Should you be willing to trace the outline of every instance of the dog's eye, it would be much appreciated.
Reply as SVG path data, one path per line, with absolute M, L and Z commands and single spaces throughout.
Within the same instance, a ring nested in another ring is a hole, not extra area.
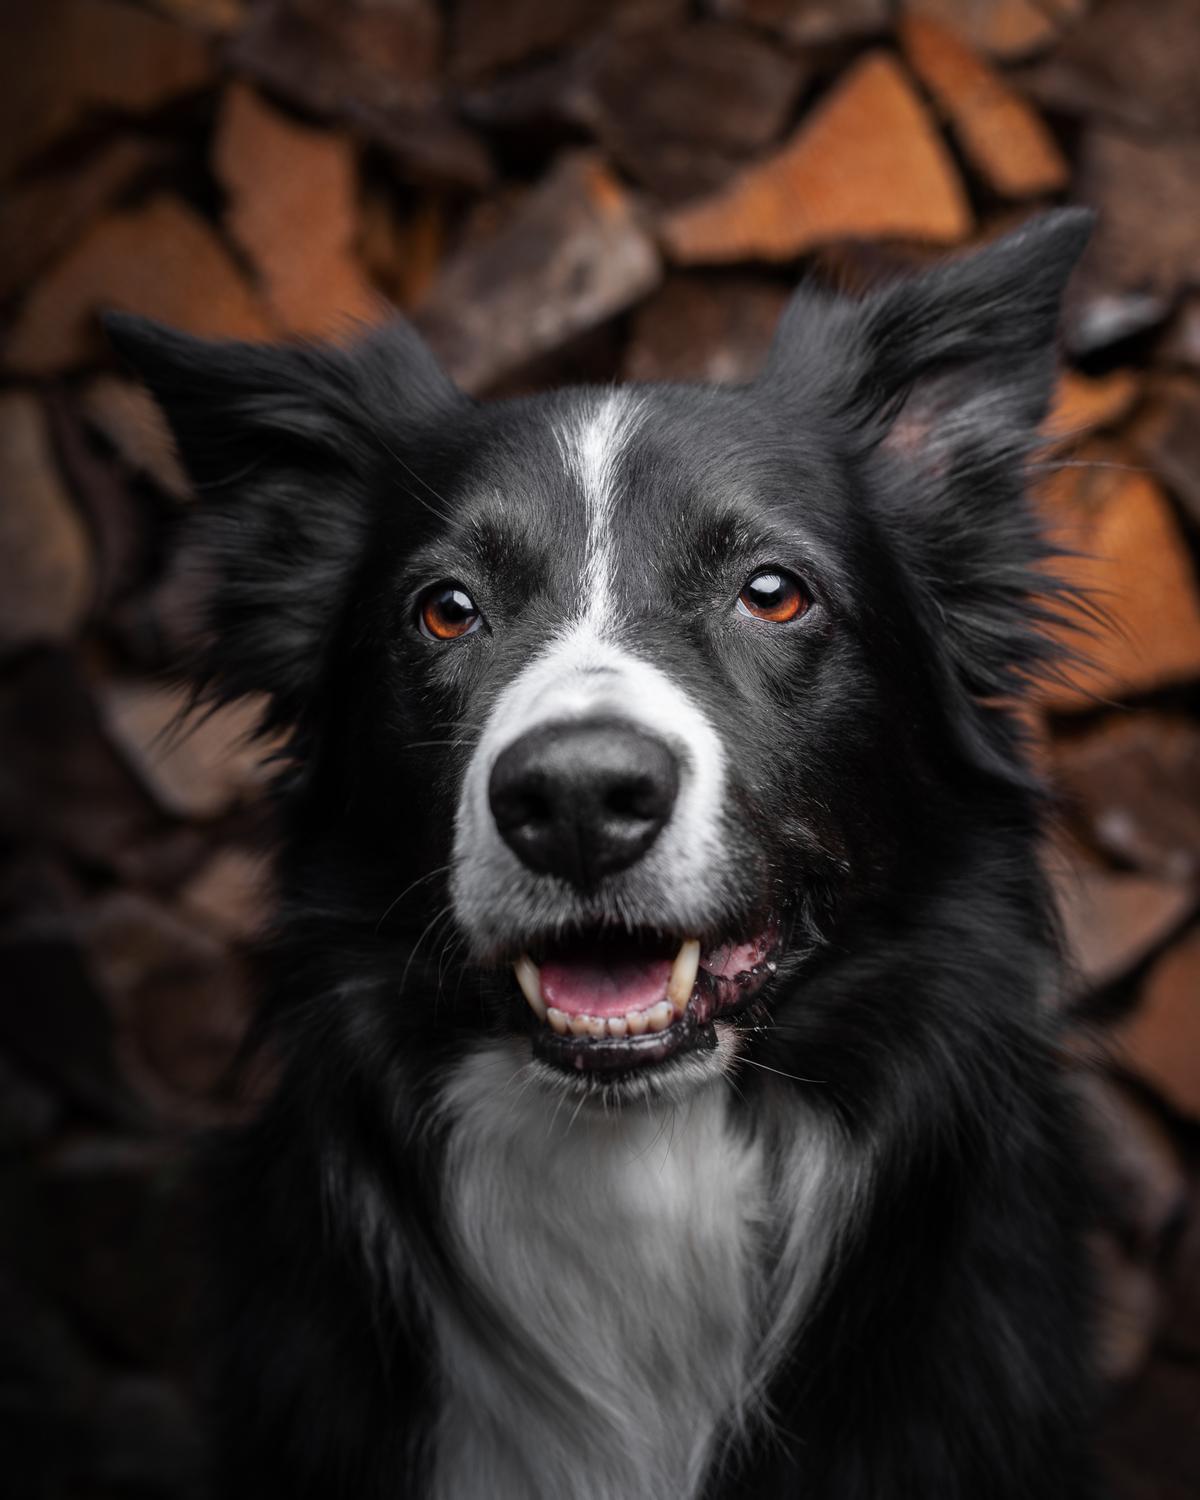
M 804 587 L 793 575 L 782 570 L 766 569 L 755 574 L 745 583 L 738 597 L 737 606 L 739 612 L 773 623 L 787 623 L 805 614 L 811 606 L 811 599 Z
M 443 582 L 435 585 L 425 591 L 421 598 L 418 614 L 419 627 L 425 636 L 438 640 L 451 640 L 471 634 L 481 626 L 482 615 L 470 596 L 456 584 Z

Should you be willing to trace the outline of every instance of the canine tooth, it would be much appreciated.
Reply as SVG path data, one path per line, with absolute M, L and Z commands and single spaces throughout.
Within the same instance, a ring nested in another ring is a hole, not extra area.
M 662 1001 L 652 1007 L 645 1013 L 648 1027 L 652 1031 L 661 1031 L 666 1029 L 674 1018 L 675 1012 L 670 1002 Z
M 614 1016 L 608 1018 L 607 1023 L 608 1035 L 617 1038 L 624 1038 L 628 1030 L 628 1022 L 625 1016 Z
M 648 1022 L 648 1013 L 643 1011 L 630 1011 L 624 1018 L 630 1035 L 639 1036 L 647 1030 Z
M 680 1015 L 685 1011 L 696 981 L 700 957 L 700 942 L 696 939 L 690 939 L 683 942 L 673 964 L 667 988 L 667 999 Z
M 590 1034 L 591 1016 L 573 1015 L 568 1018 L 571 1035 L 580 1036 Z
M 547 1017 L 547 1008 L 542 993 L 539 969 L 527 955 L 523 955 L 514 963 L 514 971 L 519 985 L 528 1003 L 540 1020 L 545 1021 Z
M 555 1007 L 547 1007 L 547 1020 L 551 1028 L 560 1035 L 565 1035 L 569 1028 L 568 1018 L 566 1013 Z

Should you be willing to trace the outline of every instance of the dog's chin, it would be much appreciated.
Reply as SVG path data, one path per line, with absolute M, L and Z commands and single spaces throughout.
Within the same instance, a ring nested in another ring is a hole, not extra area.
M 777 966 L 778 932 L 769 920 L 752 932 L 707 942 L 697 937 L 600 930 L 529 947 L 513 964 L 514 978 L 530 1012 L 532 1052 L 540 1073 L 553 1083 L 571 1082 L 597 1094 L 648 1094 L 685 1089 L 726 1068 L 736 1052 L 740 1023 L 751 1023 Z

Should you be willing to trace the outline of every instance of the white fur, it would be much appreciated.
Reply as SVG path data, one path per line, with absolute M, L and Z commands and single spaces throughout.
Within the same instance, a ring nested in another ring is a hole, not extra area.
M 515 1040 L 482 1045 L 457 1068 L 447 1092 L 449 1230 L 459 1264 L 490 1312 L 486 1336 L 454 1307 L 434 1309 L 443 1391 L 432 1494 L 440 1500 L 486 1495 L 498 1500 L 688 1500 L 699 1493 L 706 1471 L 754 1405 L 772 1365 L 804 1313 L 844 1214 L 835 1145 L 796 1095 L 783 1095 L 755 1115 L 756 1129 L 735 1118 L 726 1080 L 710 1075 L 677 1103 L 665 1096 L 613 1114 L 566 1088 L 557 1093 L 528 1058 L 528 1044 Z
M 641 419 L 642 405 L 624 392 L 613 392 L 574 423 L 559 430 L 556 434 L 566 470 L 575 478 L 587 507 L 588 531 L 586 560 L 580 579 L 580 609 L 582 616 L 601 628 L 615 616 L 612 525 L 617 493 L 620 460 Z

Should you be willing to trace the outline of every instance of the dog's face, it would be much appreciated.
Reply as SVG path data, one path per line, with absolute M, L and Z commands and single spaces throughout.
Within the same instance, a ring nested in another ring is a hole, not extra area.
M 948 780 L 1013 774 L 1008 722 L 989 704 L 1038 662 L 1032 572 L 1042 553 L 1021 497 L 1021 466 L 1048 395 L 1058 294 L 1086 230 L 1078 214 L 1050 218 L 971 259 L 857 302 L 806 293 L 795 299 L 763 376 L 750 387 L 582 390 L 480 407 L 457 394 L 409 329 L 395 330 L 348 351 L 264 351 L 197 345 L 121 320 L 113 332 L 161 398 L 191 472 L 213 497 L 197 523 L 207 597 L 203 670 L 224 692 L 267 691 L 274 721 L 294 726 L 309 844 L 369 932 L 409 895 L 457 936 L 483 1002 L 475 1024 L 526 1031 L 543 1066 L 610 1085 L 724 1065 L 820 951 L 843 944 L 852 914 L 877 907 L 942 847 L 928 810 Z
M 813 905 L 835 882 L 874 819 L 859 794 L 886 693 L 878 692 L 857 596 L 872 549 L 844 523 L 854 498 L 844 456 L 817 422 L 801 428 L 751 392 L 650 390 L 576 392 L 478 411 L 460 428 L 467 459 L 437 494 L 447 519 L 413 550 L 383 549 L 397 564 L 380 588 L 399 602 L 378 701 L 420 704 L 404 720 L 443 745 L 437 818 L 454 827 L 450 886 L 456 920 L 478 962 L 508 967 L 534 1010 L 538 1056 L 573 1071 L 625 1072 L 716 1041 L 713 1019 L 743 1010 L 770 977 L 783 947 L 814 940 Z M 840 779 L 847 791 L 839 807 L 828 794 Z

